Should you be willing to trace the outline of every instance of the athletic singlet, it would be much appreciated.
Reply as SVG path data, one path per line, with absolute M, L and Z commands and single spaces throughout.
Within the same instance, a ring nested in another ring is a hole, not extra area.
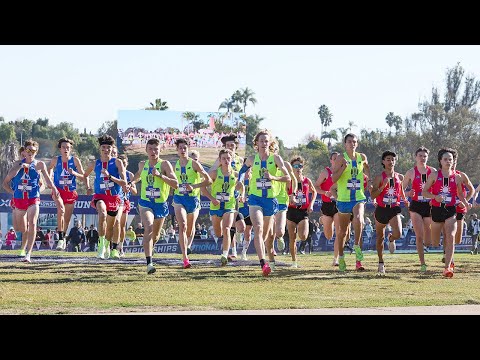
M 325 167 L 326 172 L 327 170 L 328 175 L 326 179 L 324 180 L 320 186 L 320 189 L 328 192 L 333 184 L 332 177 L 332 171 L 329 167 Z M 329 203 L 327 202 L 332 202 L 332 198 L 326 196 L 325 194 L 321 194 L 322 202 L 324 202 Z
M 159 159 L 158 160 L 154 167 L 150 167 L 149 160 L 146 160 L 140 176 L 141 180 L 141 199 L 157 203 L 164 203 L 168 198 L 170 187 L 166 182 L 159 177 L 152 174 L 153 169 L 156 168 L 161 174 L 161 167 L 163 160 Z
M 95 194 L 103 194 L 111 196 L 116 195 L 120 195 L 121 191 L 121 186 L 117 184 L 110 180 L 101 173 L 102 168 L 106 168 L 109 174 L 114 177 L 120 178 L 118 170 L 115 163 L 117 158 L 112 158 L 107 162 L 103 162 L 99 159 L 96 160 L 95 168 L 95 172 L 94 189 Z
M 277 167 L 275 163 L 274 156 L 272 153 L 265 161 L 261 160 L 258 154 L 256 154 L 254 160 L 252 168 L 252 175 L 250 180 L 249 195 L 255 195 L 259 197 L 268 198 L 273 198 L 277 196 L 279 192 L 279 182 L 272 180 L 262 177 L 267 169 L 270 174 L 275 175 L 277 171 Z
M 342 153 L 347 163 L 346 168 L 337 181 L 338 186 L 337 190 L 338 196 L 338 201 L 343 202 L 360 201 L 366 199 L 364 191 L 364 180 L 363 167 L 364 167 L 361 154 L 357 152 L 355 160 L 351 160 L 346 152 Z
M 394 172 L 394 176 L 390 179 L 393 180 L 393 187 L 390 182 L 375 199 L 378 206 L 385 208 L 388 204 L 391 207 L 396 206 L 400 206 L 400 199 L 401 181 L 399 178 L 398 173 Z M 387 177 L 386 173 L 382 171 L 382 184 Z
M 299 182 L 298 183 L 297 190 L 295 194 L 296 200 L 294 205 L 289 204 L 288 208 L 293 208 L 300 209 L 304 210 L 308 208 L 311 202 L 309 194 L 309 182 L 307 177 L 304 177 L 303 181 Z M 288 196 L 292 194 L 292 189 L 291 186 L 288 192 Z
M 434 183 L 431 188 L 431 193 L 435 195 L 441 195 L 443 199 L 441 203 L 438 202 L 434 199 L 432 199 L 432 206 L 440 207 L 441 205 L 448 206 L 454 206 L 456 201 L 457 190 L 456 186 L 455 177 L 456 173 L 454 172 L 448 177 L 444 177 L 441 170 L 438 170 L 437 179 Z
M 412 200 L 420 202 L 428 202 L 431 200 L 426 198 L 422 197 L 422 192 L 425 184 L 428 177 L 431 173 L 432 172 L 432 168 L 428 166 L 426 166 L 427 172 L 426 174 L 421 174 L 418 169 L 416 165 L 414 168 L 414 178 L 412 182 L 412 188 L 414 191 L 414 195 L 412 198 Z
M 13 186 L 14 191 L 13 198 L 20 199 L 26 199 L 39 198 L 40 196 L 39 182 L 40 176 L 39 172 L 36 169 L 37 160 L 35 160 L 31 163 L 30 163 L 28 168 L 21 168 L 17 174 L 12 180 Z M 25 158 L 20 162 L 25 163 Z
M 215 199 L 220 201 L 220 205 L 214 205 L 212 201 L 209 209 L 214 210 L 234 209 L 236 204 L 235 201 L 234 193 L 236 182 L 237 182 L 235 174 L 233 171 L 228 176 L 224 176 L 221 168 L 217 168 L 217 173 L 216 178 L 213 183 L 211 187 L 211 193 Z
M 193 162 L 190 158 L 185 166 L 183 168 L 180 164 L 180 160 L 177 160 L 175 167 L 175 173 L 177 178 L 180 184 L 173 194 L 178 195 L 198 197 L 200 196 L 200 188 L 196 188 L 189 192 L 186 188 L 186 184 L 191 184 L 189 185 L 197 184 L 201 182 L 200 174 L 196 172 L 193 168 Z
M 74 160 L 74 156 L 70 156 L 67 162 L 62 162 L 62 157 L 58 155 L 56 164 L 54 169 L 54 183 L 56 187 L 65 191 L 72 191 L 76 189 L 76 176 L 69 173 L 68 169 L 71 168 L 75 171 L 77 171 Z
M 279 192 L 277 196 L 276 197 L 279 205 L 280 204 L 287 205 L 289 202 L 289 200 L 286 188 L 287 182 L 278 182 L 278 186 Z M 283 176 L 283 172 L 279 169 L 277 167 L 277 171 L 275 175 L 275 176 L 279 176 L 277 177 Z

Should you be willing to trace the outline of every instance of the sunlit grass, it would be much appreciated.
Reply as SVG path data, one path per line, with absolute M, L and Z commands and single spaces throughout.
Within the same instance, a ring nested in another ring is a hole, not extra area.
M 277 255 L 278 266 L 267 279 L 262 276 L 260 267 L 253 254 L 249 256 L 250 263 L 239 261 L 226 267 L 219 267 L 219 255 L 191 255 L 193 267 L 187 270 L 182 270 L 180 254 L 155 254 L 155 259 L 170 259 L 169 265 L 157 264 L 157 273 L 147 276 L 143 254 L 130 254 L 127 258 L 143 260 L 129 264 L 120 264 L 107 261 L 99 262 L 93 259 L 88 263 L 67 262 L 61 263 L 35 261 L 35 256 L 40 252 L 34 252 L 34 263 L 29 264 L 8 261 L 0 262 L 0 314 L 57 314 L 150 311 L 276 309 L 355 307 L 412 306 L 466 304 L 480 304 L 480 278 L 479 257 L 468 254 L 455 254 L 456 269 L 454 278 L 447 279 L 442 276 L 441 254 L 426 254 L 428 269 L 427 274 L 421 274 L 417 254 L 385 254 L 386 272 L 385 278 L 376 278 L 377 258 L 375 253 L 365 253 L 365 272 L 355 272 L 355 255 L 346 255 L 347 271 L 343 276 L 331 265 L 332 253 L 316 253 L 312 255 L 299 255 L 299 269 L 288 268 L 290 257 Z M 45 256 L 78 257 L 78 253 L 60 253 L 52 251 L 40 253 Z M 12 251 L 0 251 L 0 255 L 13 255 Z M 81 253 L 81 257 L 94 257 L 93 253 Z

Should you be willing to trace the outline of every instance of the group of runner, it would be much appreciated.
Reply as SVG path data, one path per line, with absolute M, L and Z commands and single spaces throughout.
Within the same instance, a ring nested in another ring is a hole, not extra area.
M 144 229 L 143 246 L 149 275 L 156 271 L 152 258 L 153 249 L 169 211 L 167 200 L 173 188 L 173 206 L 179 229 L 179 241 L 184 268 L 191 268 L 189 257 L 200 207 L 200 193 L 210 198 L 210 213 L 215 235 L 222 240 L 221 266 L 225 266 L 230 259 L 229 250 L 236 256 L 236 242 L 243 240 L 242 260 L 248 259 L 246 253 L 254 230 L 254 245 L 263 276 L 268 276 L 275 267 L 275 238 L 280 252 L 285 248 L 284 234 L 287 226 L 290 240 L 289 247 L 293 267 L 298 267 L 296 240 L 306 240 L 309 232 L 309 216 L 318 193 L 322 196 L 321 219 L 327 239 L 332 239 L 335 233 L 333 265 L 342 273 L 346 271 L 344 248 L 352 222 L 355 236 L 354 248 L 356 259 L 356 270 L 364 271 L 361 234 L 364 224 L 365 191 L 369 190 L 375 205 L 376 244 L 379 262 L 377 275 L 386 275 L 383 255 L 386 224 L 390 224 L 392 231 L 388 236 L 389 249 L 393 252 L 396 240 L 401 236 L 400 204 L 402 200 L 409 209 L 416 237 L 421 272 L 427 271 L 423 246 L 438 245 L 443 231 L 444 260 L 445 264 L 443 276 L 452 277 L 454 270 L 454 243 L 460 243 L 464 215 L 473 206 L 468 202 L 476 192 L 467 175 L 456 169 L 457 151 L 443 147 L 438 153 L 438 170 L 427 165 L 429 150 L 421 146 L 415 153 L 415 166 L 403 175 L 395 171 L 397 155 L 392 151 L 385 151 L 382 155 L 383 172 L 372 178 L 366 155 L 356 151 L 359 142 L 355 134 L 347 134 L 344 138 L 345 151 L 341 154 L 336 152 L 330 154 L 331 165 L 322 170 L 315 183 L 303 174 L 305 160 L 300 156 L 294 156 L 289 162 L 280 157 L 277 141 L 267 129 L 256 133 L 253 143 L 256 154 L 243 159 L 237 154 L 238 138 L 233 134 L 224 136 L 218 158 L 207 172 L 199 161 L 197 153 L 189 151 L 189 138 L 178 138 L 175 142 L 179 158 L 174 165 L 160 158 L 160 141 L 151 137 L 146 144 L 147 159 L 139 162 L 136 174 L 126 171 L 129 158 L 125 155 L 118 156 L 114 138 L 106 134 L 98 138 L 100 158 L 90 162 L 85 171 L 78 157 L 72 155 L 74 142 L 67 138 L 60 139 L 57 145 L 61 154 L 52 159 L 48 165 L 34 158 L 39 149 L 37 141 L 27 140 L 20 151 L 22 159 L 13 165 L 3 182 L 4 189 L 13 195 L 11 203 L 15 230 L 23 233 L 25 240 L 21 248 L 22 261 L 30 262 L 38 218 L 42 175 L 57 207 L 59 238 L 57 249 L 65 248 L 65 235 L 78 195 L 76 191 L 76 178 L 83 181 L 89 195 L 93 195 L 91 205 L 97 210 L 99 239 L 97 257 L 118 259 L 124 255 L 123 244 L 127 216 L 130 210 L 129 196 L 138 192 L 136 184 L 140 183 L 138 209 Z M 93 171 L 95 175 L 92 188 L 88 177 Z
M 420 262 L 420 271 L 424 273 L 427 269 L 424 252 L 424 246 L 439 246 L 442 232 L 443 238 L 444 256 L 442 260 L 445 264 L 443 275 L 447 277 L 453 277 L 455 264 L 453 260 L 455 245 L 460 243 L 463 230 L 463 218 L 472 205 L 468 202 L 480 189 L 475 190 L 467 175 L 456 169 L 457 150 L 449 148 L 443 148 L 438 151 L 438 170 L 427 165 L 429 150 L 424 147 L 418 148 L 415 153 L 415 165 L 403 175 L 395 171 L 397 156 L 393 151 L 384 151 L 381 158 L 384 171 L 372 178 L 365 154 L 356 152 L 358 141 L 355 134 L 347 134 L 344 138 L 345 150 L 343 154 L 331 153 L 332 168 L 327 167 L 319 176 L 316 185 L 323 199 L 322 208 L 322 220 L 327 238 L 333 238 L 333 225 L 336 233 L 334 256 L 334 265 L 338 266 L 340 272 L 345 272 L 346 266 L 343 251 L 344 244 L 349 237 L 347 233 L 352 220 L 355 236 L 356 269 L 360 271 L 364 270 L 362 263 L 361 236 L 364 225 L 364 205 L 366 201 L 365 190 L 369 191 L 376 207 L 374 213 L 376 233 L 376 247 L 379 261 L 377 275 L 385 276 L 385 267 L 383 255 L 386 225 L 390 224 L 392 231 L 387 236 L 390 253 L 395 251 L 395 241 L 401 237 L 401 200 L 408 208 L 416 236 L 416 246 Z

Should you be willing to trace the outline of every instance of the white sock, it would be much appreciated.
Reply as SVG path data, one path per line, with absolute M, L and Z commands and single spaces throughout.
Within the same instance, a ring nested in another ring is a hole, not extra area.
M 228 257 L 228 252 L 230 251 L 227 250 L 225 252 L 224 250 L 222 254 L 224 257 Z
M 237 251 L 236 247 L 233 247 L 232 250 L 232 254 L 233 256 L 237 256 Z

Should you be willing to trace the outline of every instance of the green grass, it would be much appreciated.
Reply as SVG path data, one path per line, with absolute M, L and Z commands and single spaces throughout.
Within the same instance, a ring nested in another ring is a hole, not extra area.
M 331 267 L 332 253 L 317 253 L 313 255 L 299 255 L 298 261 L 301 268 L 296 269 L 280 266 L 267 278 L 262 277 L 259 265 L 219 267 L 219 256 L 191 254 L 191 260 L 204 259 L 216 260 L 211 264 L 198 264 L 187 270 L 181 269 L 179 261 L 173 265 L 157 265 L 157 273 L 147 276 L 145 264 L 114 264 L 109 262 L 84 264 L 72 263 L 35 262 L 28 264 L 17 262 L 0 262 L 0 314 L 76 314 L 141 312 L 191 310 L 297 309 L 320 308 L 446 305 L 463 304 L 480 304 L 480 288 L 478 284 L 480 269 L 478 265 L 479 257 L 468 254 L 455 254 L 456 270 L 453 279 L 447 279 L 442 276 L 441 254 L 427 254 L 428 272 L 420 275 L 417 254 L 385 254 L 385 261 L 387 274 L 385 278 L 376 278 L 377 260 L 375 253 L 366 252 L 364 261 L 367 271 L 360 273 L 354 271 L 355 255 L 346 255 L 347 271 L 345 275 L 340 275 L 337 268 Z M 180 254 L 156 254 L 155 258 L 180 259 Z M 42 255 L 79 256 L 75 253 L 42 252 Z M 290 257 L 279 255 L 277 261 L 289 263 Z M 1 255 L 13 255 L 12 251 L 0 251 Z M 143 254 L 130 254 L 129 257 L 143 258 Z M 250 255 L 248 259 L 253 260 L 257 257 Z

